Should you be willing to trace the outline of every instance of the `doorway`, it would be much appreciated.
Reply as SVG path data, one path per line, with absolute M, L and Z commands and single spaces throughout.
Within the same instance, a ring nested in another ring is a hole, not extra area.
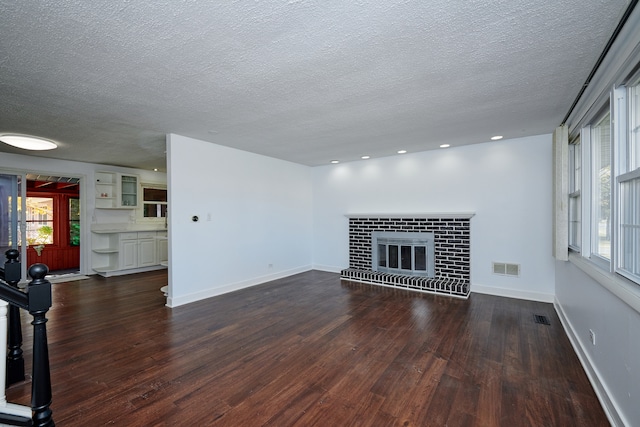
M 80 269 L 80 238 L 81 234 L 80 195 L 80 178 L 55 176 L 32 173 L 20 173 L 0 171 L 0 257 L 4 264 L 4 253 L 9 249 L 19 249 L 22 263 L 22 276 L 25 281 L 28 266 L 37 263 L 45 263 L 53 275 L 65 275 L 78 273 Z
M 43 263 L 47 265 L 51 275 L 73 274 L 78 273 L 80 266 L 80 195 L 78 178 L 53 176 L 36 174 L 26 174 L 26 186 L 25 235 L 28 245 L 26 255 L 27 265 L 38 263 Z

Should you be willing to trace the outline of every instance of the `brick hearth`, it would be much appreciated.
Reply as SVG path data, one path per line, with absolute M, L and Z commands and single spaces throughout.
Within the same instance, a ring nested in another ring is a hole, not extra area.
M 473 214 L 464 213 L 457 214 L 396 215 L 377 216 L 373 215 L 349 215 L 349 268 L 341 271 L 341 277 L 346 280 L 447 295 L 467 298 L 470 291 L 470 221 Z M 434 232 L 435 268 L 435 278 L 430 278 L 408 276 L 376 272 L 372 271 L 371 258 L 371 235 L 373 231 L 418 232 Z

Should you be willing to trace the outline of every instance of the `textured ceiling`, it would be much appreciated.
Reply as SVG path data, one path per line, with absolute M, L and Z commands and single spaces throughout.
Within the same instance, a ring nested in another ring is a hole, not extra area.
M 349 161 L 366 154 L 375 157 L 392 155 L 400 148 L 412 152 L 434 149 L 442 143 L 457 145 L 485 142 L 495 133 L 510 138 L 549 133 L 561 122 L 628 4 L 627 0 L 481 0 L 273 1 L 177 1 L 0 0 L 0 132 L 14 132 L 38 135 L 59 141 L 60 149 L 35 155 L 141 168 L 165 167 L 165 133 L 175 133 L 307 165 L 323 165 L 334 159 Z M 0 144 L 0 151 L 18 153 L 26 152 Z

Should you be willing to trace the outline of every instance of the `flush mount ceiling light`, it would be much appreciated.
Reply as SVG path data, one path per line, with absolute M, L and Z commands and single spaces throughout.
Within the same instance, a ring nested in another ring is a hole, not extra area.
M 340 162 L 337 160 L 333 160 L 329 163 L 333 164 L 337 164 Z
M 449 148 L 450 146 L 450 144 L 442 144 L 438 147 L 443 148 Z
M 499 140 L 503 138 L 503 136 L 499 135 L 495 135 L 497 136 L 492 136 L 491 139 L 492 140 L 494 141 Z
M 0 141 L 6 144 L 19 148 L 27 150 L 33 150 L 38 151 L 45 150 L 49 150 L 57 148 L 57 145 L 52 141 L 41 138 L 24 135 L 6 134 L 2 134 L 0 137 Z
M 407 153 L 407 150 L 398 150 L 397 153 L 399 154 L 403 154 Z
M 361 159 L 366 159 L 364 160 L 369 159 L 370 159 L 370 156 L 366 155 L 362 156 L 361 155 Z

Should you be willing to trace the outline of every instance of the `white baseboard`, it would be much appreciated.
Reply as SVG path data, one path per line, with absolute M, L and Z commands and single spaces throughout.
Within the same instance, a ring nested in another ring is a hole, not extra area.
M 47 278 L 48 281 L 53 284 L 57 283 L 61 283 L 82 280 L 89 279 L 89 276 L 78 274 L 66 274 L 68 275 L 63 275 L 51 277 L 52 278 Z
M 600 377 L 597 369 L 586 352 L 571 323 L 565 314 L 559 302 L 554 298 L 554 308 L 572 345 L 575 352 L 578 357 L 585 372 L 608 419 L 612 426 L 619 427 L 630 425 L 625 422 L 617 409 L 615 402 L 610 399 L 610 395 L 604 383 L 600 382 Z
M 106 278 L 115 276 L 119 276 L 152 271 L 159 270 L 168 268 L 166 266 L 158 265 L 154 265 L 152 266 L 135 268 L 123 270 L 118 270 L 103 272 L 105 271 L 94 271 L 90 274 L 97 274 L 101 276 Z
M 327 272 L 335 273 L 339 273 L 344 269 L 348 267 L 340 267 L 323 265 L 317 264 L 313 264 L 312 269 Z
M 533 301 L 549 303 L 553 303 L 556 295 L 543 293 L 502 288 L 471 283 L 471 292 L 476 293 L 492 295 Z
M 176 297 L 168 297 L 167 300 L 166 306 L 173 308 L 182 305 L 198 301 L 212 297 L 235 291 L 286 277 L 308 271 L 312 269 L 311 265 L 309 265 L 270 274 L 239 282 L 223 285 L 215 288 L 209 289 L 195 293 Z

